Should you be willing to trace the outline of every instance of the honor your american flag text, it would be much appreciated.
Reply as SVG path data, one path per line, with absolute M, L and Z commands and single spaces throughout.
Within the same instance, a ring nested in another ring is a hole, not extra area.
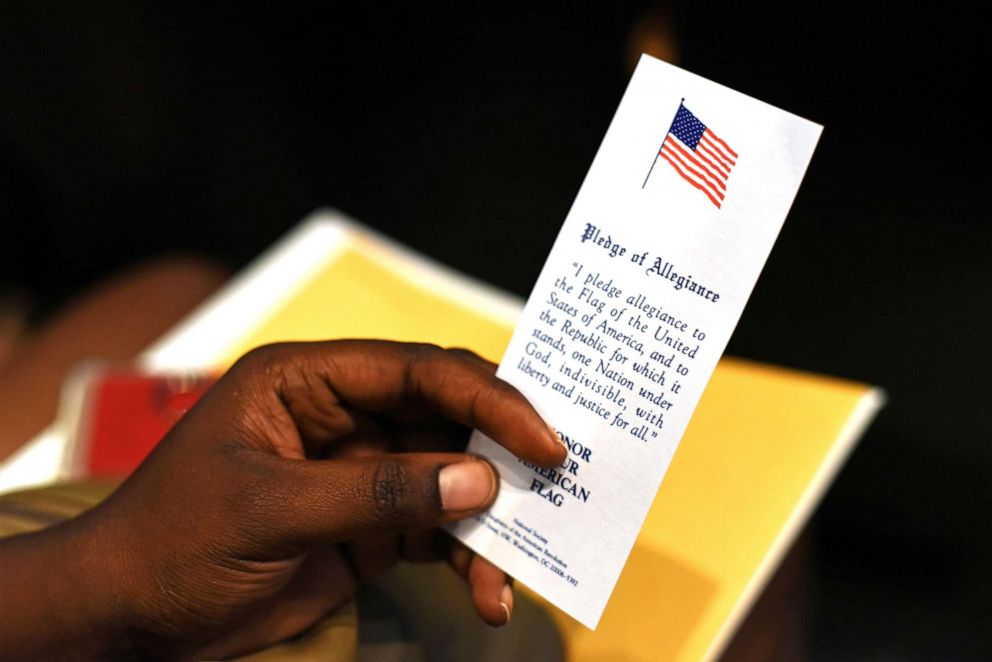
M 684 100 L 680 104 L 676 114 L 642 186 L 644 188 L 659 157 L 667 161 L 682 178 L 704 193 L 715 206 L 720 208 L 724 199 L 728 177 L 736 163 L 738 154 L 684 106 Z

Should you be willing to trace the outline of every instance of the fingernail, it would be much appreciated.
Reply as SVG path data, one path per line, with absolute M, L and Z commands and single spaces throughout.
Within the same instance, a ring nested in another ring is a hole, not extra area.
M 506 616 L 504 625 L 509 623 L 511 618 L 513 603 L 513 594 L 510 586 L 507 583 L 502 590 L 499 604 Z
M 554 442 L 560 446 L 565 450 L 567 455 L 568 449 L 566 445 L 557 432 L 551 425 L 546 423 L 547 428 L 549 431 Z
M 496 488 L 496 477 L 494 471 L 487 462 L 480 460 L 467 460 L 444 467 L 439 474 L 439 484 L 442 506 L 446 511 L 461 511 L 477 509 L 486 505 L 491 499 Z

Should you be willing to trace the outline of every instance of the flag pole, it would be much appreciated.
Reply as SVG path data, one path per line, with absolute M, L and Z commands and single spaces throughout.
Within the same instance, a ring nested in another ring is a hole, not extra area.
M 667 140 L 667 132 L 666 136 L 658 150 L 656 152 L 654 159 L 642 185 L 642 189 L 644 189 L 649 178 L 651 174 L 666 140 Z
M 665 135 L 663 141 L 656 152 L 654 159 L 642 185 L 642 189 L 644 189 L 649 178 L 657 161 L 661 151 L 663 148 L 668 136 L 674 126 L 675 120 L 678 116 L 679 111 L 683 107 L 684 101 L 684 96 L 680 102 L 680 106 L 675 115 L 668 131 Z

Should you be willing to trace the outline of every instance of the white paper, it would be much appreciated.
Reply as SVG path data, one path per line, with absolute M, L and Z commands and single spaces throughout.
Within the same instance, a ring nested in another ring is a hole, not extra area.
M 497 374 L 519 388 L 571 447 L 569 459 L 555 472 L 530 467 L 476 430 L 468 449 L 491 459 L 502 477 L 499 497 L 488 513 L 451 526 L 457 538 L 590 628 L 595 628 L 694 409 L 730 337 L 798 189 L 820 133 L 818 125 L 644 55 L 639 64 L 530 297 Z

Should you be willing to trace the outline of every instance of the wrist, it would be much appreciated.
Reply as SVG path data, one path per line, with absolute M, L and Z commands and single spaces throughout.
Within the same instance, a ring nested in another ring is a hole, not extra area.
M 189 643 L 182 640 L 161 600 L 169 595 L 149 561 L 157 551 L 140 547 L 140 532 L 134 528 L 132 518 L 118 517 L 118 511 L 104 503 L 68 524 L 66 534 L 69 552 L 68 565 L 80 579 L 81 595 L 87 596 L 86 605 L 77 605 L 97 657 L 108 659 L 141 660 L 178 658 Z
M 110 659 L 130 659 L 148 647 L 139 644 L 147 639 L 143 606 L 140 588 L 143 583 L 136 576 L 136 566 L 127 541 L 127 532 L 103 516 L 102 508 L 98 507 L 65 524 L 61 534 L 63 538 L 57 548 L 66 568 L 65 574 L 71 595 L 66 598 L 78 615 L 78 623 L 95 657 Z
M 0 540 L 0 649 L 0 657 L 7 659 L 74 659 L 83 660 L 119 657 L 118 653 L 134 647 L 128 642 L 140 628 L 128 591 L 130 572 L 117 538 L 99 518 L 85 514 L 79 518 L 37 532 Z

